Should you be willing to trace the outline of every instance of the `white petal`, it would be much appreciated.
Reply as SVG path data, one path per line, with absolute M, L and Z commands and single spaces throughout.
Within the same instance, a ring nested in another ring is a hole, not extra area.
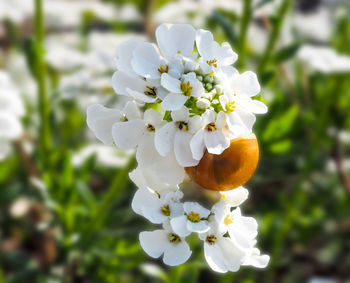
M 174 122 L 179 121 L 187 122 L 189 118 L 189 115 L 188 108 L 187 108 L 184 106 L 179 109 L 172 112 L 171 115 L 172 118 Z
M 165 61 L 160 55 L 154 44 L 145 42 L 139 44 L 135 49 L 133 53 L 133 58 L 131 62 L 133 68 L 136 73 L 143 77 L 151 79 L 155 79 L 160 78 L 160 72 L 159 74 L 158 69 L 162 64 L 165 68 Z
M 128 120 L 140 119 L 141 117 L 141 113 L 139 108 L 136 102 L 134 101 L 128 101 L 123 109 L 123 112 Z
M 176 131 L 176 127 L 174 123 L 171 122 L 166 124 L 158 130 L 156 131 L 155 136 L 155 146 L 157 150 L 160 155 L 165 157 L 169 154 L 173 147 L 174 140 L 174 136 Z
M 157 176 L 161 182 L 163 182 L 172 185 L 177 185 L 181 183 L 184 179 L 185 177 L 185 173 L 184 168 L 180 166 L 177 162 L 175 158 L 174 153 L 170 153 L 169 155 L 160 159 L 157 163 L 155 167 L 156 173 L 157 171 Z
M 156 37 L 158 45 L 163 55 L 167 57 L 171 57 L 179 53 L 180 54 L 187 57 L 191 55 L 193 51 L 196 32 L 192 26 L 187 24 L 177 24 L 173 25 L 169 24 L 162 24 L 157 28 L 156 33 Z
M 139 141 L 136 153 L 136 159 L 139 165 L 144 166 L 151 166 L 155 163 L 161 158 L 156 149 L 154 143 L 154 134 L 150 134 L 148 135 L 144 135 L 143 139 Z
M 135 91 L 142 93 L 145 91 L 146 86 L 146 82 L 140 78 L 138 77 L 133 77 L 122 71 L 117 71 L 113 74 L 112 79 L 112 85 L 114 90 L 117 94 L 122 95 L 130 96 L 130 95 L 127 90 L 127 88 L 129 88 Z
M 157 130 L 162 124 L 162 115 L 157 111 L 153 109 L 147 109 L 144 113 L 144 119 L 143 119 L 145 124 L 150 124 L 156 128 Z
M 181 215 L 183 216 L 176 217 L 170 220 L 171 228 L 172 226 L 173 231 L 181 237 L 185 237 L 189 235 L 191 233 L 187 228 L 187 216 L 185 215 Z
M 99 104 L 95 104 L 87 107 L 87 123 L 88 127 L 92 130 L 97 138 L 104 143 L 109 145 L 113 144 L 112 131 L 112 127 L 114 123 L 119 122 L 122 116 L 122 112 L 120 110 L 107 108 Z
M 203 157 L 205 150 L 204 135 L 204 131 L 206 130 L 200 129 L 193 137 L 191 140 L 190 145 L 191 150 L 193 158 L 197 160 L 199 160 Z
M 237 108 L 235 111 L 239 116 L 242 121 L 247 128 L 251 130 L 256 120 L 256 119 L 255 115 L 241 108 Z
M 143 133 L 145 128 L 145 126 L 142 120 L 137 119 L 137 120 L 122 122 L 115 123 L 112 128 L 112 133 L 113 139 L 117 146 L 122 149 L 130 149 L 136 147 L 136 146 L 142 138 Z
M 199 161 L 193 158 L 190 146 L 190 142 L 193 136 L 187 132 L 179 131 L 175 134 L 174 145 L 174 150 L 176 158 L 176 159 L 181 166 L 185 167 L 189 167 L 198 165 Z
M 129 41 L 121 43 L 118 47 L 117 51 L 117 55 L 115 60 L 118 70 L 122 70 L 130 75 L 136 76 L 136 74 L 132 68 L 131 63 L 132 58 L 134 50 L 141 41 L 137 40 L 129 40 Z
M 190 231 L 198 233 L 202 233 L 206 232 L 211 228 L 208 226 L 208 222 L 205 220 L 201 220 L 200 222 L 194 223 L 190 221 L 187 221 L 187 229 Z
M 220 192 L 221 194 L 222 201 L 226 204 L 232 207 L 235 207 L 240 205 L 248 198 L 249 192 L 248 190 L 243 187 L 239 187 L 230 191 Z
M 227 122 L 227 115 L 222 111 L 220 111 L 217 116 L 216 122 L 215 123 L 216 127 L 220 130 L 224 128 L 226 126 Z
M 148 103 L 152 103 L 156 101 L 157 99 L 156 97 L 152 97 L 144 94 L 143 92 L 135 91 L 129 88 L 126 88 L 127 93 L 136 100 L 141 102 Z
M 221 154 L 225 149 L 229 147 L 230 143 L 230 142 L 220 130 L 218 130 L 211 132 L 205 131 L 204 136 L 204 142 L 207 149 L 209 153 L 216 154 Z
M 243 265 L 248 265 L 253 266 L 259 268 L 265 268 L 267 265 L 270 259 L 271 258 L 267 255 L 260 255 L 260 251 L 256 248 L 253 248 L 252 254 L 248 255 L 242 264 Z
M 148 206 L 144 205 L 143 207 L 142 205 L 142 212 L 143 216 L 151 222 L 155 224 L 160 224 L 164 222 L 164 221 L 169 218 L 161 212 L 161 208 L 158 204 L 158 206 Z
M 223 43 L 223 45 L 217 49 L 216 53 L 216 57 L 218 61 L 218 66 L 227 66 L 231 65 L 236 61 L 238 57 L 236 53 L 232 50 L 231 46 L 227 43 Z
M 162 103 L 162 107 L 166 110 L 167 110 L 171 111 L 180 109 L 185 103 L 187 101 L 188 97 L 181 94 L 171 93 L 169 93 L 164 99 Z
M 170 210 L 170 218 L 174 218 L 180 216 L 184 214 L 183 205 L 182 203 L 179 203 L 171 201 L 169 204 Z
M 207 209 L 202 206 L 196 202 L 185 202 L 184 205 L 184 212 L 185 210 L 186 214 L 190 214 L 191 212 L 198 213 L 200 214 L 200 218 L 205 218 L 209 216 L 210 212 L 211 211 Z
M 230 239 L 223 237 L 219 239 L 218 244 L 220 245 L 226 264 L 227 269 L 232 272 L 234 272 L 238 271 L 245 255 L 245 253 L 236 247 Z
M 233 80 L 232 85 L 233 89 L 237 90 L 239 94 L 244 94 L 249 96 L 249 97 L 257 95 L 260 91 L 261 89 L 256 74 L 250 71 L 247 71 L 235 77 L 234 82 Z
M 208 31 L 201 29 L 197 30 L 196 39 L 197 48 L 201 56 L 207 59 L 209 59 L 212 57 L 213 53 L 213 47 L 212 42 L 214 41 L 212 33 Z
M 139 235 L 139 239 L 141 246 L 146 253 L 150 256 L 154 258 L 157 258 L 161 256 L 169 243 L 168 234 L 163 230 L 155 230 L 155 231 L 148 232 L 150 231 L 141 232 Z
M 258 114 L 263 114 L 267 112 L 268 110 L 267 106 L 263 103 L 262 102 L 257 100 L 253 100 L 247 97 L 239 100 L 239 105 L 240 105 L 246 109 L 247 111 Z
M 136 192 L 133 198 L 131 206 L 134 212 L 140 215 L 143 215 L 142 210 L 142 206 L 146 205 L 149 206 L 159 206 L 160 202 L 160 201 L 157 195 L 149 190 L 145 188 L 141 188 L 136 191 Z
M 163 259 L 164 263 L 170 266 L 176 266 L 181 264 L 187 261 L 191 255 L 192 253 L 190 249 L 188 244 L 183 240 L 181 242 L 168 245 L 165 250 Z
M 140 166 L 138 166 L 138 167 L 129 173 L 129 177 L 134 183 L 138 188 L 147 188 L 147 182 L 145 178 L 144 177 L 143 172 Z
M 213 270 L 217 272 L 224 273 L 228 271 L 225 263 L 224 256 L 219 246 L 215 243 L 212 245 L 207 244 L 209 243 L 204 243 L 204 250 L 205 258 L 208 264 Z
M 181 95 L 182 91 L 180 87 L 181 83 L 178 79 L 174 78 L 168 74 L 167 73 L 163 73 L 161 77 L 161 84 L 164 88 L 173 93 L 177 93 Z

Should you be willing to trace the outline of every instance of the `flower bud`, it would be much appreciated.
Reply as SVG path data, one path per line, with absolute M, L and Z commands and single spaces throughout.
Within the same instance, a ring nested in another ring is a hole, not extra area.
M 196 106 L 200 109 L 207 109 L 210 105 L 210 103 L 208 99 L 203 98 L 199 98 L 196 103 Z
M 203 81 L 203 76 L 199 75 L 197 75 L 197 79 L 201 82 Z
M 206 77 L 205 75 L 204 82 L 210 83 L 213 83 L 214 79 L 212 75 L 207 75 Z
M 211 91 L 213 89 L 213 85 L 211 83 L 207 83 L 205 86 L 205 87 L 207 91 Z

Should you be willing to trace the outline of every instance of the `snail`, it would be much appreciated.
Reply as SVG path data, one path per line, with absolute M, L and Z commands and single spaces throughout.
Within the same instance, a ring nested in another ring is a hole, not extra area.
M 254 134 L 244 137 L 242 137 L 231 140 L 230 145 L 221 155 L 210 154 L 207 150 L 198 165 L 193 167 L 186 167 L 185 169 L 191 180 L 206 189 L 217 191 L 225 191 L 234 189 L 246 183 L 252 176 L 256 169 L 259 158 L 259 148 L 257 140 Z

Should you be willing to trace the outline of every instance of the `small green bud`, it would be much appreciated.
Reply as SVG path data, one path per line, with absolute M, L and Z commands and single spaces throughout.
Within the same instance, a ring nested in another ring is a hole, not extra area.
M 204 82 L 210 83 L 213 83 L 214 79 L 212 75 L 207 75 L 206 77 L 205 75 Z
M 203 76 L 199 75 L 198 74 L 197 78 L 201 83 L 203 80 Z
M 211 91 L 213 89 L 213 85 L 211 83 L 207 83 L 205 86 L 205 87 L 207 91 Z

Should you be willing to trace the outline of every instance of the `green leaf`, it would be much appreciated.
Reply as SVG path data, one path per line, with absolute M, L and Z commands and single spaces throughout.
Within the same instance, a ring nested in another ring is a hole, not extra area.
M 280 115 L 278 119 L 274 119 L 270 121 L 265 130 L 265 131 L 262 136 L 263 141 L 268 142 L 272 142 L 271 141 L 280 139 L 287 135 L 292 129 L 294 124 L 296 121 L 298 117 L 299 111 L 299 107 L 295 105 L 294 105 L 283 114 Z
M 299 49 L 301 45 L 299 42 L 297 42 L 289 45 L 278 50 L 274 56 L 273 60 L 278 64 L 290 59 L 293 58 Z
M 287 139 L 274 143 L 272 143 L 269 147 L 270 152 L 277 154 L 280 154 L 288 152 L 291 148 L 292 144 L 291 140 Z

